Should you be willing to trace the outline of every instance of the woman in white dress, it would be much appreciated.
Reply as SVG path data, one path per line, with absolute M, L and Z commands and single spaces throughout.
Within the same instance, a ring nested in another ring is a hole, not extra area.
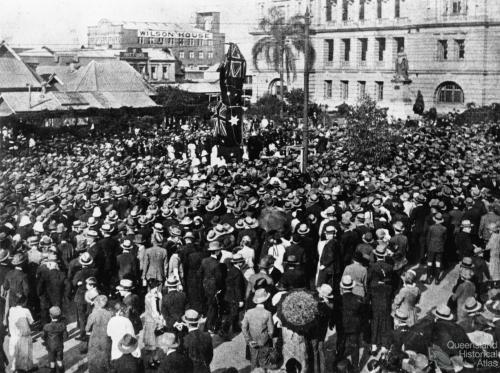
M 127 312 L 126 307 L 119 303 L 118 302 L 115 306 L 116 314 L 110 320 L 107 326 L 107 334 L 111 339 L 111 361 L 115 360 L 121 357 L 123 354 L 118 347 L 119 343 L 124 336 L 128 334 L 135 336 L 134 328 L 131 322 L 125 315 Z M 134 351 L 132 353 L 133 356 L 138 358 L 141 356 L 139 347 Z
M 33 347 L 30 326 L 34 321 L 30 312 L 26 307 L 25 309 L 27 298 L 23 295 L 19 295 L 17 298 L 16 305 L 9 310 L 8 322 L 10 335 L 9 344 L 9 355 L 12 357 L 11 366 L 12 371 L 30 371 L 36 367 L 33 363 Z

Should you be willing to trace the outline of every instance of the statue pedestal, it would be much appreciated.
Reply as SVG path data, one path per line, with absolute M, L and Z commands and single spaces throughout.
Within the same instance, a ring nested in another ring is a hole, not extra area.
M 413 106 L 415 99 L 414 95 L 412 93 L 410 88 L 412 81 L 408 79 L 394 79 L 391 81 L 392 85 L 392 99 L 391 97 L 388 113 L 389 116 L 393 116 L 397 119 L 401 119 L 405 120 L 409 115 L 410 117 L 414 114 L 413 111 Z

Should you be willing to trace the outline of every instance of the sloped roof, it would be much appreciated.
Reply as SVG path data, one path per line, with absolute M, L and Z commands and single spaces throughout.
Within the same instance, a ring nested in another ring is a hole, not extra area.
M 93 92 L 97 91 L 114 92 L 146 92 L 151 93 L 151 87 L 144 80 L 141 75 L 126 62 L 117 60 L 103 61 L 96 62 L 95 60 L 90 62 L 87 66 L 80 68 L 76 73 L 73 79 L 65 83 L 64 90 L 68 92 Z
M 54 52 L 45 47 L 40 47 L 42 48 L 37 48 L 26 50 L 22 52 L 18 53 L 20 57 L 52 57 L 54 56 Z
M 61 108 L 59 104 L 52 92 L 47 92 L 43 95 L 42 92 L 30 92 L 24 91 L 22 92 L 2 92 L 0 96 L 13 113 L 20 112 L 30 112 L 46 110 L 57 110 Z M 30 95 L 31 97 L 31 104 L 30 101 Z
M 32 86 L 32 87 L 41 88 L 40 82 L 37 78 L 35 73 L 24 63 L 14 50 L 9 47 L 2 41 L 0 44 L 0 89 L 27 89 L 28 84 Z

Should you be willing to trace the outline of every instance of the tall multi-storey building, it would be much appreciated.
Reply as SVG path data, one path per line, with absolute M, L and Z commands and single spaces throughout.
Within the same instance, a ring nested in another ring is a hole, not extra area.
M 418 91 L 422 93 L 426 108 L 435 107 L 439 111 L 462 110 L 468 102 L 483 106 L 500 100 L 500 1 L 494 0 L 262 0 L 257 4 L 262 17 L 270 7 L 278 6 L 288 18 L 296 13 L 304 13 L 307 5 L 311 10 L 311 39 L 316 51 L 316 61 L 310 76 L 310 94 L 314 101 L 333 107 L 345 102 L 354 104 L 361 96 L 368 95 L 380 102 L 381 106 L 393 106 L 401 97 L 401 85 L 394 81 L 398 52 L 406 56 L 409 68 L 408 98 L 414 101 Z M 254 71 L 254 96 L 275 90 L 279 82 L 279 75 L 270 68 L 264 68 L 261 73 Z M 291 86 L 302 87 L 302 71 L 298 71 L 298 79 Z M 302 67 L 303 63 L 299 60 L 296 65 Z M 255 40 L 262 36 L 255 34 Z
M 195 66 L 209 66 L 221 61 L 224 53 L 225 34 L 220 32 L 220 12 L 198 12 L 196 16 L 196 25 L 162 22 L 124 22 L 114 23 L 104 18 L 96 25 L 88 27 L 88 48 L 94 48 L 125 49 L 130 48 L 167 48 L 188 67 Z

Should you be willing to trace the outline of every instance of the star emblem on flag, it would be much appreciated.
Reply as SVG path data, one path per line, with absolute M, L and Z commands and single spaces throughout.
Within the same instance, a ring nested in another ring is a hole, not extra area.
M 230 122 L 232 126 L 236 126 L 238 124 L 238 120 L 239 121 L 237 116 L 231 116 L 231 119 L 228 121 Z

